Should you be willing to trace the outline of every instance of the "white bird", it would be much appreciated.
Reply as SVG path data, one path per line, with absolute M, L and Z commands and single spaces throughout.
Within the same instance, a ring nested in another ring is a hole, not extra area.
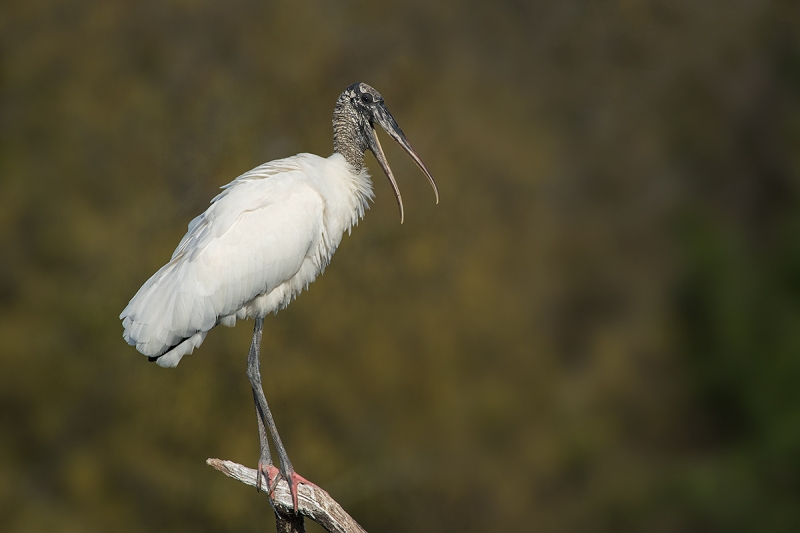
M 385 106 L 380 93 L 364 83 L 356 83 L 346 88 L 337 100 L 333 114 L 334 154 L 327 158 L 305 153 L 263 164 L 231 181 L 211 202 L 210 208 L 189 223 L 188 230 L 167 264 L 157 271 L 138 291 L 121 314 L 125 340 L 161 367 L 174 367 L 203 342 L 208 332 L 219 324 L 232 327 L 238 319 L 254 318 L 255 322 L 247 369 L 257 411 L 261 452 L 258 468 L 258 489 L 264 473 L 270 492 L 281 476 L 289 483 L 296 510 L 298 483 L 311 483 L 295 473 L 279 436 L 262 389 L 259 365 L 260 345 L 264 316 L 284 308 L 325 269 L 344 235 L 363 216 L 373 195 L 371 179 L 364 165 L 365 150 L 371 150 L 387 176 L 396 195 L 402 224 L 403 208 L 401 195 L 373 127 L 377 123 L 409 154 L 431 182 L 438 202 L 437 184 Z M 279 471 L 272 464 L 266 429 L 271 435 L 281 462 Z

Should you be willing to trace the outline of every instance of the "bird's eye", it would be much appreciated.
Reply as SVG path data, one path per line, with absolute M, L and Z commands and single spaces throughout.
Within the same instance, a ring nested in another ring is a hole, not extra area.
M 362 94 L 361 99 L 364 104 L 367 104 L 372 103 L 372 96 L 369 94 Z

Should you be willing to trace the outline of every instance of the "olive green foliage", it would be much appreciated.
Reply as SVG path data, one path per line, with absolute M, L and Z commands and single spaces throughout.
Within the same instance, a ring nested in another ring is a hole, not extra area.
M 53 1 L 8 0 L 0 8 L 0 522 L 1 531 L 106 532 L 263 531 L 273 519 L 266 498 L 203 465 L 208 456 L 254 465 L 258 456 L 256 420 L 244 369 L 252 322 L 215 330 L 175 371 L 158 368 L 122 341 L 118 314 L 141 284 L 168 259 L 190 219 L 203 211 L 220 186 L 260 163 L 300 152 L 330 154 L 332 105 L 346 85 L 361 80 L 376 87 L 439 183 L 443 202 L 437 207 L 423 175 L 385 136 L 383 141 L 406 201 L 406 223 L 400 226 L 392 192 L 371 155 L 377 197 L 365 220 L 344 240 L 327 271 L 286 310 L 266 320 L 262 359 L 266 394 L 296 470 L 330 491 L 369 531 L 655 531 L 799 531 L 800 527 L 800 15 L 796 2 L 703 1 L 369 2 L 233 0 Z

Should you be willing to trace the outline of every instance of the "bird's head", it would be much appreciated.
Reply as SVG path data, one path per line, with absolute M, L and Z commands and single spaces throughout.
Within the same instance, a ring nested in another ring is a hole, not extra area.
M 346 88 L 339 99 L 339 103 L 344 105 L 348 104 L 357 122 L 362 149 L 368 149 L 372 152 L 388 178 L 396 196 L 402 224 L 404 216 L 402 198 L 395 179 L 384 154 L 374 128 L 376 123 L 393 138 L 414 161 L 427 177 L 434 191 L 437 205 L 439 200 L 438 189 L 431 174 L 409 142 L 393 117 L 386 107 L 382 96 L 374 88 L 362 82 L 352 84 Z

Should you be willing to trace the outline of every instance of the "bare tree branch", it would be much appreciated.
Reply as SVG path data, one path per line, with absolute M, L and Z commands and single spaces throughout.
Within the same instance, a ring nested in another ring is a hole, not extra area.
M 298 487 L 298 502 L 300 513 L 314 521 L 331 533 L 366 533 L 364 529 L 351 517 L 344 510 L 327 492 L 318 487 L 301 484 Z M 297 522 L 288 485 L 282 478 L 278 483 L 270 501 L 278 516 L 278 528 L 285 527 L 284 531 L 303 531 L 302 521 L 298 524 L 292 524 L 292 520 Z M 206 463 L 230 477 L 253 487 L 256 487 L 256 470 L 248 468 L 242 465 L 230 461 L 210 458 Z
M 303 515 L 282 515 L 275 511 L 274 511 L 276 519 L 276 533 L 306 533 Z

